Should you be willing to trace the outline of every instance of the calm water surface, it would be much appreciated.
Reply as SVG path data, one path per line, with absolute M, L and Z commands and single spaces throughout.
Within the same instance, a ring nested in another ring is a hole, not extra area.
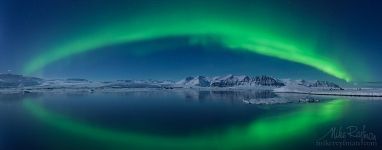
M 207 91 L 185 90 L 154 90 L 152 91 L 135 91 L 120 93 L 77 93 L 55 94 L 0 94 L 0 150 L 60 149 L 64 150 L 71 149 L 381 149 L 380 137 L 382 136 L 382 98 L 328 97 L 314 97 L 305 95 L 287 94 L 277 94 L 266 91 Z M 267 105 L 247 104 L 247 101 L 272 101 L 276 104 Z M 309 99 L 320 102 L 298 102 L 301 100 Z

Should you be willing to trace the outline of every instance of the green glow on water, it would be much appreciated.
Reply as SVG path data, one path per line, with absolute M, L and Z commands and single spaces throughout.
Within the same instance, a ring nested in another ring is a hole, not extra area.
M 37 102 L 33 100 L 29 99 L 23 102 L 24 108 L 30 112 L 30 114 L 45 123 L 74 136 L 84 137 L 90 139 L 98 141 L 105 144 L 119 145 L 119 148 L 130 147 L 134 147 L 142 149 L 243 149 L 264 146 L 271 146 L 278 142 L 309 133 L 310 131 L 319 126 L 329 122 L 334 121 L 340 117 L 347 100 L 339 99 L 320 104 L 313 104 L 291 113 L 282 114 L 278 116 L 257 119 L 245 126 L 233 126 L 225 131 L 217 133 L 198 133 L 186 136 L 172 136 L 156 135 L 145 133 L 130 132 L 113 130 L 77 120 L 70 117 L 49 111 Z
M 256 17 L 243 19 L 244 18 L 226 15 L 209 15 L 209 13 L 199 13 L 193 12 L 175 11 L 168 13 L 160 13 L 147 11 L 130 20 L 124 19 L 110 23 L 106 25 L 94 25 L 96 29 L 87 33 L 81 33 L 42 52 L 26 63 L 23 70 L 25 74 L 35 73 L 48 65 L 63 59 L 100 48 L 118 44 L 152 40 L 168 37 L 173 37 L 186 36 L 191 38 L 190 44 L 204 44 L 217 43 L 226 48 L 238 51 L 247 51 L 263 55 L 306 65 L 317 69 L 325 73 L 340 79 L 351 81 L 352 77 L 344 68 L 338 59 L 325 55 L 321 51 L 316 49 L 316 41 L 309 38 L 294 38 L 290 36 L 287 27 L 281 26 L 284 22 L 278 22 L 264 23 L 260 21 L 256 21 Z

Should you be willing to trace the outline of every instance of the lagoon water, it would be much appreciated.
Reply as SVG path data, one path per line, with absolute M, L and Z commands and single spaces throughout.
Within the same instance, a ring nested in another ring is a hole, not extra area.
M 267 91 L 209 91 L 187 90 L 143 90 L 141 91 L 80 93 L 63 93 L 55 94 L 51 93 L 5 94 L 0 94 L 0 150 L 30 150 L 34 149 L 43 150 L 58 149 L 62 150 L 73 149 L 179 149 L 341 149 L 381 149 L 382 125 L 382 98 L 332 97 L 328 96 L 322 97 L 294 94 L 278 94 Z M 275 102 L 271 104 L 252 104 L 245 101 L 263 102 L 268 100 Z M 300 102 L 306 99 L 311 99 L 317 102 Z

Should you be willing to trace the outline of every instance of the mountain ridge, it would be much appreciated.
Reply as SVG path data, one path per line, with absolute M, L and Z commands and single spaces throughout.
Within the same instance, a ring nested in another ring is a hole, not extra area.
M 93 88 L 97 87 L 101 88 L 105 88 L 109 87 L 114 88 L 159 88 L 163 87 L 180 88 L 254 88 L 265 87 L 270 88 L 291 87 L 318 88 L 343 89 L 340 86 L 332 82 L 316 80 L 313 81 L 303 80 L 279 79 L 274 77 L 263 75 L 259 76 L 237 75 L 230 74 L 223 76 L 208 77 L 204 76 L 189 76 L 176 82 L 168 80 L 125 80 L 105 81 L 101 82 L 78 78 L 58 79 L 45 79 L 14 74 L 0 74 L 0 88 L 8 88 L 31 87 L 37 87 L 42 88 L 46 87 L 53 88 L 79 88 L 84 87 Z

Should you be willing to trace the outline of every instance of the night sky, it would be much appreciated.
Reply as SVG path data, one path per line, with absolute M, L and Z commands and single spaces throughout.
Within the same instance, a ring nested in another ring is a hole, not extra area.
M 202 75 L 211 76 L 229 74 L 268 75 L 284 78 L 293 78 L 316 79 L 336 81 L 382 81 L 382 27 L 382 1 L 326 1 L 322 0 L 312 1 L 289 1 L 219 0 L 215 1 L 195 0 L 190 1 L 124 0 L 119 1 L 105 0 L 27 0 L 1 0 L 0 5 L 0 72 L 8 72 L 50 78 L 59 78 L 78 77 L 98 80 L 121 79 L 178 79 L 191 75 Z

